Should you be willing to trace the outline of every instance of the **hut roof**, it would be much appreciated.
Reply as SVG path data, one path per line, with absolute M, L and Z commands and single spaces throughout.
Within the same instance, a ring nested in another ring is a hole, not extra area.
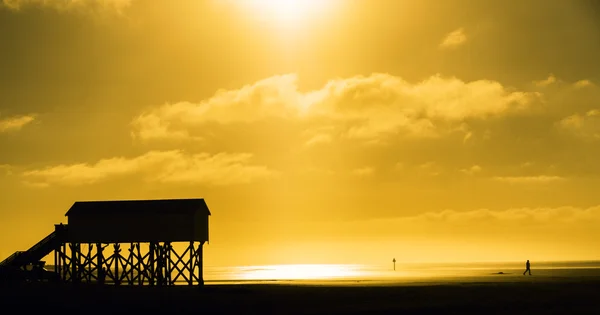
M 211 215 L 209 210 L 203 198 L 195 199 L 167 199 L 145 200 L 121 200 L 99 201 L 78 201 L 73 204 L 70 209 L 66 212 L 65 216 L 77 216 L 81 215 L 88 216 L 112 214 L 134 214 L 138 215 L 143 214 L 174 213 L 193 213 L 199 211 L 204 211 L 207 215 Z

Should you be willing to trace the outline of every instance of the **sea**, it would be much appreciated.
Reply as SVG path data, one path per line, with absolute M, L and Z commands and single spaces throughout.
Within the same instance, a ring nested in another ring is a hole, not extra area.
M 363 285 L 374 284 L 378 285 L 425 284 L 455 282 L 479 282 L 518 281 L 540 279 L 547 281 L 555 280 L 560 281 L 572 279 L 595 278 L 600 280 L 600 261 L 550 261 L 546 262 L 531 262 L 531 274 L 523 274 L 525 270 L 525 262 L 489 262 L 467 263 L 427 263 L 395 264 L 395 270 L 393 264 L 384 265 L 340 264 L 300 264 L 245 266 L 215 267 L 208 266 L 204 268 L 204 278 L 206 284 L 232 284 L 255 283 L 292 284 L 334 284 Z
M 531 274 L 523 274 L 525 270 L 525 262 L 486 262 L 464 263 L 400 263 L 385 265 L 344 264 L 291 264 L 269 265 L 230 266 L 205 266 L 203 274 L 205 285 L 250 284 L 332 285 L 426 285 L 461 282 L 465 283 L 513 281 L 561 281 L 600 280 L 600 261 L 548 261 L 544 262 L 531 262 Z M 174 284 L 186 285 L 183 279 Z M 54 266 L 46 266 L 50 271 Z

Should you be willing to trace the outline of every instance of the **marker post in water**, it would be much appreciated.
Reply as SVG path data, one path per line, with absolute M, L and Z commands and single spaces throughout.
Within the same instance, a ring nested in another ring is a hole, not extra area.
M 396 260 L 394 257 L 392 261 L 393 263 L 393 269 L 395 272 L 395 266 Z

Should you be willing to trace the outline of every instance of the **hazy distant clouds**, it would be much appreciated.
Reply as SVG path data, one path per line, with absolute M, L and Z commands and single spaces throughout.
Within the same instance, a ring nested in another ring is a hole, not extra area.
M 1 0 L 0 4 L 10 9 L 17 10 L 25 9 L 30 6 L 38 6 L 47 7 L 63 11 L 82 9 L 95 11 L 98 10 L 112 10 L 119 13 L 127 7 L 131 5 L 132 0 Z
M 531 255 L 532 249 L 507 244 L 504 242 L 525 242 L 534 246 L 536 254 L 550 254 L 556 251 L 557 246 L 566 246 L 560 253 L 566 255 L 576 254 L 581 250 L 573 246 L 568 246 L 588 237 L 594 233 L 600 221 L 600 206 L 582 207 L 563 206 L 565 207 L 532 207 L 497 209 L 483 208 L 465 211 L 444 210 L 427 212 L 416 215 L 398 217 L 348 221 L 337 223 L 336 230 L 340 235 L 351 235 L 356 238 L 380 242 L 390 242 L 389 250 L 401 246 L 406 252 L 419 251 L 419 255 L 430 256 L 429 252 L 442 253 L 456 259 L 469 252 L 469 258 L 474 256 L 480 259 L 516 259 L 523 255 Z M 319 235 L 327 235 L 328 228 L 325 224 L 310 223 L 303 226 L 304 230 L 310 229 L 312 236 L 318 239 Z M 409 260 L 422 260 L 423 256 L 405 258 Z M 421 250 L 424 246 L 428 250 Z
M 0 133 L 5 132 L 13 131 L 17 131 L 21 129 L 28 124 L 34 121 L 35 117 L 31 115 L 16 116 L 5 118 L 0 115 Z
M 12 169 L 13 167 L 11 165 L 5 164 L 0 164 L 0 174 L 3 175 L 11 175 L 13 174 Z
M 494 177 L 494 180 L 505 182 L 513 184 L 517 184 L 548 183 L 565 180 L 564 178 L 559 176 L 554 176 L 541 175 L 537 176 L 504 176 Z
M 226 185 L 248 183 L 258 179 L 275 176 L 276 172 L 264 166 L 249 164 L 253 154 L 242 153 L 232 154 L 228 153 L 210 154 L 205 153 L 195 154 L 190 154 L 177 150 L 171 151 L 151 151 L 140 156 L 130 158 L 118 157 L 103 159 L 94 163 L 63 164 L 24 172 L 23 176 L 26 183 L 38 187 L 46 187 L 52 185 L 81 185 L 92 184 L 121 176 L 133 174 L 141 174 L 149 181 L 155 183 L 175 183 L 213 185 Z

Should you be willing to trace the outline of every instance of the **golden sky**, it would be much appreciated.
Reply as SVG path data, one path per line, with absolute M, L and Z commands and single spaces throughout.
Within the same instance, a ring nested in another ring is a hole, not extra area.
M 0 0 L 0 258 L 26 249 L 50 232 L 76 200 L 205 198 L 212 212 L 210 244 L 205 247 L 205 265 L 301 263 L 388 263 L 393 256 L 400 262 L 600 259 L 600 6 L 594 1 L 501 0 L 495 1 L 457 0 L 325 0 L 321 1 L 209 0 L 154 1 L 146 0 Z

